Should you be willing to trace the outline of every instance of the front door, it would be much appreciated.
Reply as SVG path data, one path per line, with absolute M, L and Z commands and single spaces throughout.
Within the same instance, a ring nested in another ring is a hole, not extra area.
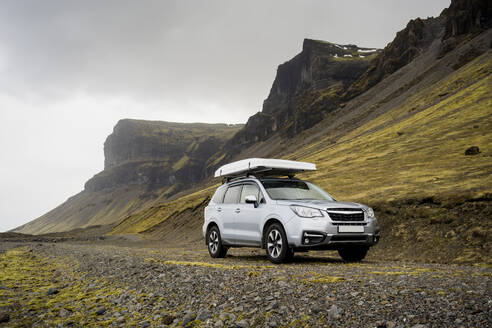
M 262 198 L 260 188 L 254 183 L 248 183 L 243 185 L 240 200 L 236 210 L 237 214 L 235 225 L 236 243 L 240 245 L 251 246 L 260 246 L 261 242 L 261 226 L 260 228 L 261 219 L 264 214 L 265 204 L 261 200 Z M 252 194 L 260 202 L 256 208 L 254 204 L 247 204 L 245 201 L 246 196 L 251 196 Z

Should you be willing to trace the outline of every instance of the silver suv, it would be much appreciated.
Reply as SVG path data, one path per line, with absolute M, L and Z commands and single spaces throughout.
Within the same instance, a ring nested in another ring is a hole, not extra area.
M 267 258 L 274 263 L 281 263 L 290 259 L 295 252 L 311 250 L 337 250 L 345 261 L 360 261 L 365 257 L 369 248 L 377 243 L 380 237 L 378 224 L 372 209 L 362 204 L 337 201 L 321 188 L 309 182 L 291 178 L 259 178 L 249 176 L 228 181 L 219 187 L 205 210 L 205 220 L 203 226 L 203 234 L 211 257 L 215 258 L 224 257 L 229 247 L 260 247 L 266 249 Z

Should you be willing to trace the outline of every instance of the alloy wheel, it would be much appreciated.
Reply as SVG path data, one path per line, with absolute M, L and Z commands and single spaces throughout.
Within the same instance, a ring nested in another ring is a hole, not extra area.
M 282 243 L 283 245 L 282 236 L 281 234 L 278 230 L 275 229 L 271 230 L 268 236 L 267 244 L 267 248 L 269 253 L 272 258 L 278 258 L 282 250 Z
M 214 254 L 216 253 L 219 245 L 219 239 L 218 235 L 216 231 L 212 231 L 210 234 L 209 239 L 209 247 L 210 251 Z

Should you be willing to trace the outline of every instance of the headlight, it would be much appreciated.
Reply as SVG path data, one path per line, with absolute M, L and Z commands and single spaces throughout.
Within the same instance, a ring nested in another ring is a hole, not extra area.
M 292 205 L 290 207 L 296 215 L 307 218 L 322 217 L 323 217 L 323 215 L 320 210 L 308 207 Z
M 366 213 L 368 217 L 369 218 L 373 218 L 375 217 L 375 213 L 374 213 L 373 209 L 368 207 L 369 208 L 367 208 L 364 210 Z

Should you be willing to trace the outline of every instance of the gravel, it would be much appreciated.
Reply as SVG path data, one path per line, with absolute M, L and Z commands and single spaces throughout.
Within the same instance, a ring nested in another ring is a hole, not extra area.
M 340 261 L 334 252 L 298 254 L 291 264 L 273 265 L 267 261 L 261 251 L 248 249 L 233 249 L 225 259 L 211 259 L 201 244 L 197 249 L 142 247 L 127 247 L 112 245 L 56 243 L 33 247 L 34 254 L 50 261 L 67 263 L 76 277 L 60 272 L 60 286 L 71 279 L 85 281 L 89 290 L 98 288 L 96 279 L 106 279 L 124 291 L 110 299 L 115 308 L 103 307 L 95 308 L 94 313 L 103 320 L 112 320 L 111 326 L 123 327 L 134 317 L 142 318 L 136 326 L 145 327 L 185 326 L 220 327 L 274 327 L 288 325 L 293 326 L 411 328 L 438 327 L 486 327 L 492 324 L 491 269 L 487 267 L 367 261 L 357 264 L 347 264 Z M 62 312 L 65 317 L 71 315 L 70 311 Z

